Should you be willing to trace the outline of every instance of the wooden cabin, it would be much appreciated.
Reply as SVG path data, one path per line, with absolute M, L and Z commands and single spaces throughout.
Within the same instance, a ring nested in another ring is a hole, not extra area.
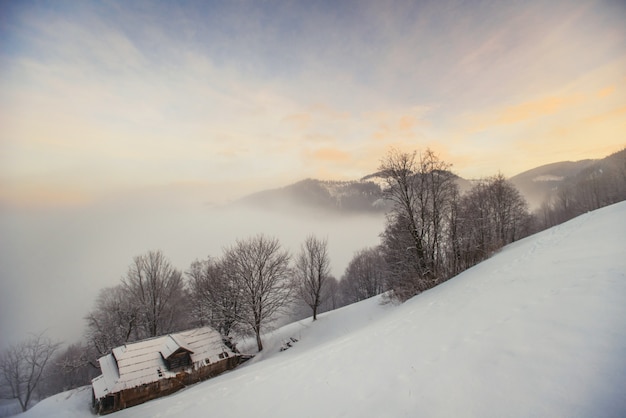
M 219 332 L 209 327 L 195 329 L 139 341 L 114 348 L 111 353 L 98 359 L 103 374 L 92 380 L 93 398 L 93 410 L 99 414 L 105 414 L 143 403 L 149 400 L 173 393 L 187 385 L 207 379 L 235 367 L 240 362 L 240 356 L 225 345 Z

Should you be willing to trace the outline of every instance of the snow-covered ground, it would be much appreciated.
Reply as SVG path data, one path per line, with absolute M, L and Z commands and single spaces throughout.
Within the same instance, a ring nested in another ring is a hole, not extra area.
M 322 315 L 314 324 L 308 319 L 284 327 L 265 336 L 266 349 L 253 360 L 235 370 L 165 398 L 115 413 L 112 417 L 304 417 L 404 417 L 426 416 L 527 417 L 626 417 L 626 202 L 581 216 L 569 222 L 506 247 L 499 254 L 451 280 L 399 306 L 381 305 L 378 297 Z M 89 417 L 89 388 L 59 395 L 41 402 L 22 417 Z M 285 352 L 278 349 L 290 336 L 298 340 Z

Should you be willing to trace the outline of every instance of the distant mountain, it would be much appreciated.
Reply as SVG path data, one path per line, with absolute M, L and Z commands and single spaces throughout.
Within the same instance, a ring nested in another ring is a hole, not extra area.
M 326 181 L 314 179 L 307 179 L 284 187 L 261 191 L 247 196 L 239 200 L 238 204 L 248 205 L 275 210 L 297 206 L 307 208 L 346 213 L 384 213 L 390 208 L 390 202 L 384 199 L 383 192 L 385 185 L 385 181 L 381 173 L 374 173 L 354 181 Z M 471 186 L 471 181 L 455 176 L 461 192 L 468 190 Z
M 289 209 L 294 207 L 346 213 L 374 213 L 383 214 L 389 209 L 390 203 L 383 198 L 385 183 L 382 173 L 378 172 L 353 181 L 328 181 L 313 179 L 306 179 L 284 187 L 261 191 L 247 196 L 234 203 L 274 210 Z M 521 173 L 509 179 L 527 201 L 531 210 L 537 209 L 559 189 L 568 183 L 574 183 L 582 177 L 596 171 L 622 164 L 626 159 L 626 150 L 623 150 L 601 160 L 588 159 L 574 162 L 567 161 L 544 165 Z M 471 189 L 475 182 L 455 175 L 461 194 Z
M 574 187 L 582 182 L 593 178 L 598 179 L 603 176 L 615 174 L 622 179 L 626 177 L 626 148 L 601 159 L 590 159 L 573 162 L 558 162 L 538 167 L 519 174 L 509 179 L 527 200 L 531 209 L 539 208 L 543 202 L 547 201 L 557 192 L 567 186 Z M 623 181 L 616 177 L 615 181 Z
M 526 171 L 510 178 L 511 183 L 517 187 L 520 192 L 526 199 L 532 209 L 538 208 L 552 193 L 556 191 L 559 187 L 568 178 L 572 178 L 598 161 L 596 160 L 588 159 L 575 162 L 566 161 L 548 164 Z
M 383 213 L 387 210 L 388 203 L 383 198 L 380 178 L 370 177 L 355 181 L 325 181 L 314 179 L 306 179 L 284 187 L 261 191 L 242 198 L 237 203 L 271 209 L 289 208 L 294 206 L 342 212 Z

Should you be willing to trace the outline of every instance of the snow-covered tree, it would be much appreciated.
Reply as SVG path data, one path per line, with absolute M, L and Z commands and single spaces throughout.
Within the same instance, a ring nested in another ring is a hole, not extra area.
M 386 180 L 385 196 L 393 205 L 387 216 L 387 225 L 382 237 L 384 254 L 388 262 L 390 287 L 395 297 L 404 300 L 447 279 L 446 258 L 446 231 L 449 226 L 450 213 L 453 201 L 457 193 L 456 176 L 449 171 L 450 165 L 444 162 L 429 148 L 419 156 L 416 152 L 407 153 L 392 149 L 382 161 L 379 170 Z
M 354 303 L 366 299 L 384 292 L 386 287 L 386 278 L 387 272 L 385 259 L 379 247 L 371 247 L 357 251 L 348 265 L 340 283 L 345 301 L 345 303 Z
M 132 298 L 133 303 L 139 307 L 139 326 L 143 331 L 146 337 L 151 337 L 178 330 L 187 325 L 187 308 L 185 304 L 185 290 L 181 272 L 173 267 L 169 260 L 165 257 L 161 251 L 150 251 L 146 253 L 135 257 L 122 283 L 124 288 Z
M 239 315 L 240 321 L 248 326 L 254 333 L 256 337 L 257 347 L 260 352 L 263 348 L 261 333 L 265 326 L 274 319 L 279 312 L 290 303 L 293 292 L 293 287 L 290 281 L 291 271 L 289 267 L 290 257 L 289 253 L 282 249 L 279 240 L 260 235 L 244 240 L 237 240 L 235 244 L 225 250 L 224 258 L 225 266 L 229 280 L 233 280 L 233 284 L 241 293 L 242 306 Z
M 224 337 L 228 337 L 239 328 L 240 312 L 242 305 L 242 294 L 236 286 L 235 281 L 230 279 L 223 260 L 209 257 L 205 260 L 195 260 L 186 273 L 188 278 L 187 282 L 192 303 L 192 312 L 195 322 L 201 326 L 209 325 L 218 330 Z
M 87 328 L 85 334 L 88 344 L 95 349 L 97 357 L 108 354 L 113 348 L 128 342 L 137 340 L 145 336 L 139 326 L 140 320 L 140 307 L 133 299 L 122 284 L 100 290 L 93 310 L 89 312 L 85 318 L 87 322 Z
M 529 233 L 531 219 L 526 202 L 514 185 L 506 180 L 502 174 L 500 174 L 480 181 L 467 193 L 461 199 L 459 211 L 462 215 L 458 217 L 456 226 L 457 230 L 456 239 L 459 240 L 455 244 L 458 248 L 457 256 L 463 268 L 468 268 L 486 258 L 499 248 L 523 237 Z
M 48 363 L 60 344 L 52 341 L 42 333 L 33 336 L 22 342 L 12 345 L 0 354 L 0 383 L 6 392 L 5 396 L 9 398 L 18 400 L 23 411 L 27 410 L 37 389 L 41 383 Z
M 326 239 L 318 239 L 313 235 L 309 235 L 305 240 L 297 257 L 295 263 L 294 277 L 297 294 L 311 309 L 313 314 L 313 321 L 317 319 L 318 308 L 320 307 L 326 285 L 330 277 L 330 259 L 328 254 L 327 243 Z
M 38 390 L 39 395 L 43 397 L 47 397 L 58 393 L 90 384 L 92 379 L 101 373 L 92 360 L 97 356 L 93 353 L 94 348 L 82 342 L 78 342 L 70 345 L 63 349 L 56 352 L 45 371 L 43 383 Z

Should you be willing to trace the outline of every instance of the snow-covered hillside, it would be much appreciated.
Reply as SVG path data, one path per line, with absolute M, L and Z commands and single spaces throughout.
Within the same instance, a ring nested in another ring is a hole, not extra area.
M 569 222 L 506 247 L 499 254 L 451 280 L 399 306 L 381 305 L 378 297 L 322 315 L 316 323 L 306 320 L 289 325 L 266 336 L 266 350 L 253 360 L 235 370 L 170 396 L 116 413 L 112 417 L 319 417 L 518 416 L 617 417 L 626 415 L 626 202 L 581 216 Z M 39 403 L 23 417 L 89 417 L 89 390 L 61 394 Z M 282 353 L 279 348 L 290 337 L 299 340 Z

